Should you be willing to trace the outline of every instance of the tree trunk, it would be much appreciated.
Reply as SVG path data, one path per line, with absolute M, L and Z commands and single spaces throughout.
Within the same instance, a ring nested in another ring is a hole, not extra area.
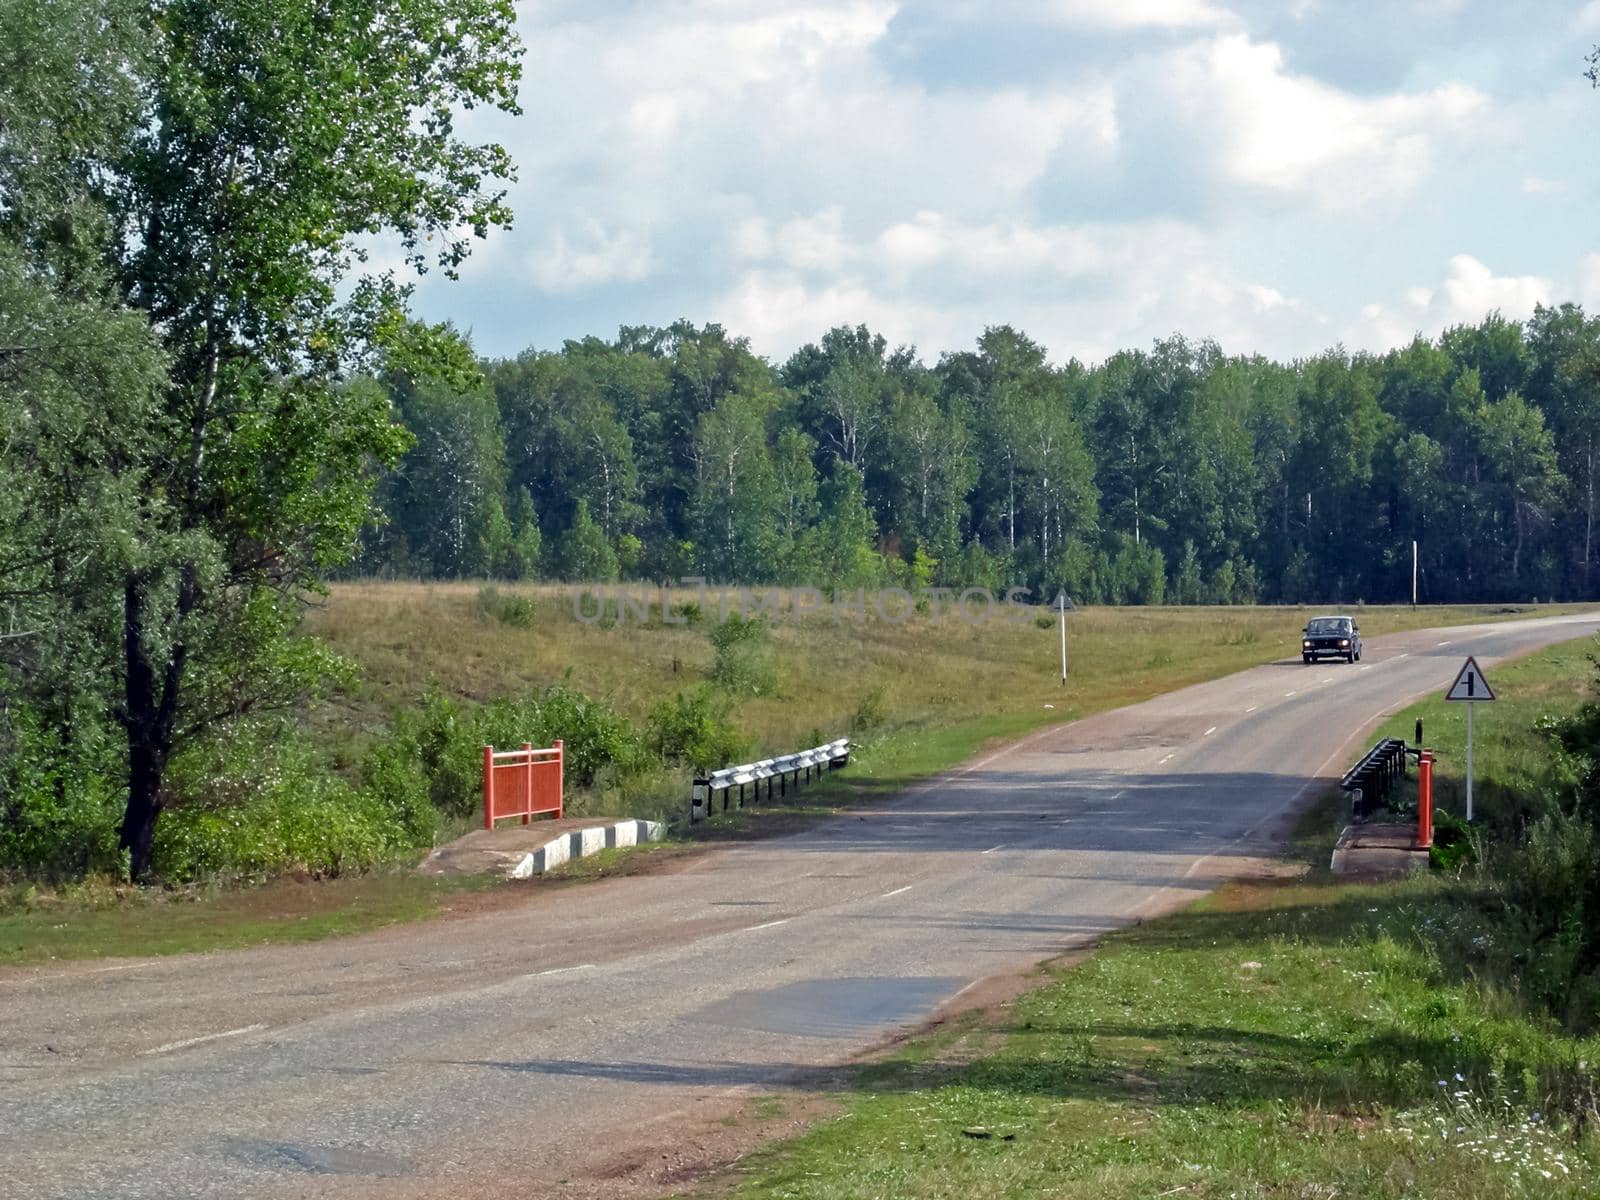
M 180 640 L 173 645 L 159 681 L 145 641 L 145 578 L 137 572 L 127 575 L 124 586 L 124 704 L 121 719 L 127 739 L 129 756 L 129 797 L 118 843 L 129 855 L 130 876 L 139 883 L 148 880 L 153 870 L 153 837 L 160 810 L 160 791 L 166 765 L 172 751 L 178 693 L 187 651 Z M 179 591 L 179 615 L 192 611 L 196 598 L 196 585 L 192 568 L 185 568 Z

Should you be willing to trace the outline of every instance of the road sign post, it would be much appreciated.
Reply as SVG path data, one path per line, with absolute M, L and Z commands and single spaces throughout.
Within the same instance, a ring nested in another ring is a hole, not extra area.
M 1467 703 L 1467 728 L 1466 763 L 1467 775 L 1465 820 L 1470 823 L 1473 819 L 1473 710 L 1476 704 L 1495 701 L 1495 695 L 1474 658 L 1469 656 L 1461 668 L 1444 698 L 1448 701 Z
M 1063 589 L 1060 589 L 1056 601 L 1056 606 L 1059 612 L 1061 679 L 1063 686 L 1066 682 L 1068 670 L 1068 658 L 1066 620 L 1066 614 L 1076 608 Z

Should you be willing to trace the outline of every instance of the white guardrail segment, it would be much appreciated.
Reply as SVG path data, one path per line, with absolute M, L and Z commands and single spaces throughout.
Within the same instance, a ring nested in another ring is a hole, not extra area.
M 809 777 L 810 769 L 820 770 L 848 759 L 850 748 L 849 738 L 840 738 L 826 744 L 792 754 L 774 757 L 722 769 L 695 780 L 691 805 L 691 822 L 700 818 L 703 805 L 706 815 L 710 814 L 712 797 L 717 792 L 777 778 L 781 779 L 805 771 Z

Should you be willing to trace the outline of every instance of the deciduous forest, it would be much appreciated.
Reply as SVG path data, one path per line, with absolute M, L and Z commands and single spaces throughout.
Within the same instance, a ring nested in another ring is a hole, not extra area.
M 1425 602 L 1592 598 L 1596 585 L 1596 445 L 1600 430 L 1600 322 L 1565 304 L 1519 323 L 1496 314 L 1379 356 L 1330 351 L 1292 364 L 1227 355 L 1221 346 L 1177 335 L 1092 365 L 1052 363 L 1046 347 L 1007 325 L 985 329 L 972 350 L 943 354 L 933 366 L 863 327 L 832 329 L 775 365 L 719 326 L 626 327 L 610 342 L 595 337 L 482 365 L 483 381 L 463 388 L 388 378 L 387 389 L 412 446 L 377 488 L 383 520 L 367 532 L 352 572 L 411 577 L 706 580 L 854 588 L 889 583 L 1066 589 L 1082 602 L 1115 604 L 1398 601 L 1411 599 L 1411 540 L 1419 542 L 1420 595 Z

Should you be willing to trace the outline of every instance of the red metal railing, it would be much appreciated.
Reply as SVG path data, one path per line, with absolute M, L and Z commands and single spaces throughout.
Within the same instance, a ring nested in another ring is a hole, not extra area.
M 1433 814 L 1432 789 L 1434 758 L 1432 750 L 1420 750 L 1419 755 L 1418 794 L 1418 822 L 1417 847 L 1422 850 L 1431 847 L 1433 839 Z
M 533 816 L 550 814 L 559 820 L 563 813 L 563 742 L 557 739 L 551 748 L 535 748 L 527 742 L 518 750 L 496 752 L 492 746 L 485 746 L 483 752 L 484 827 L 491 830 L 497 820 L 509 817 L 520 817 L 523 824 L 528 824 Z

